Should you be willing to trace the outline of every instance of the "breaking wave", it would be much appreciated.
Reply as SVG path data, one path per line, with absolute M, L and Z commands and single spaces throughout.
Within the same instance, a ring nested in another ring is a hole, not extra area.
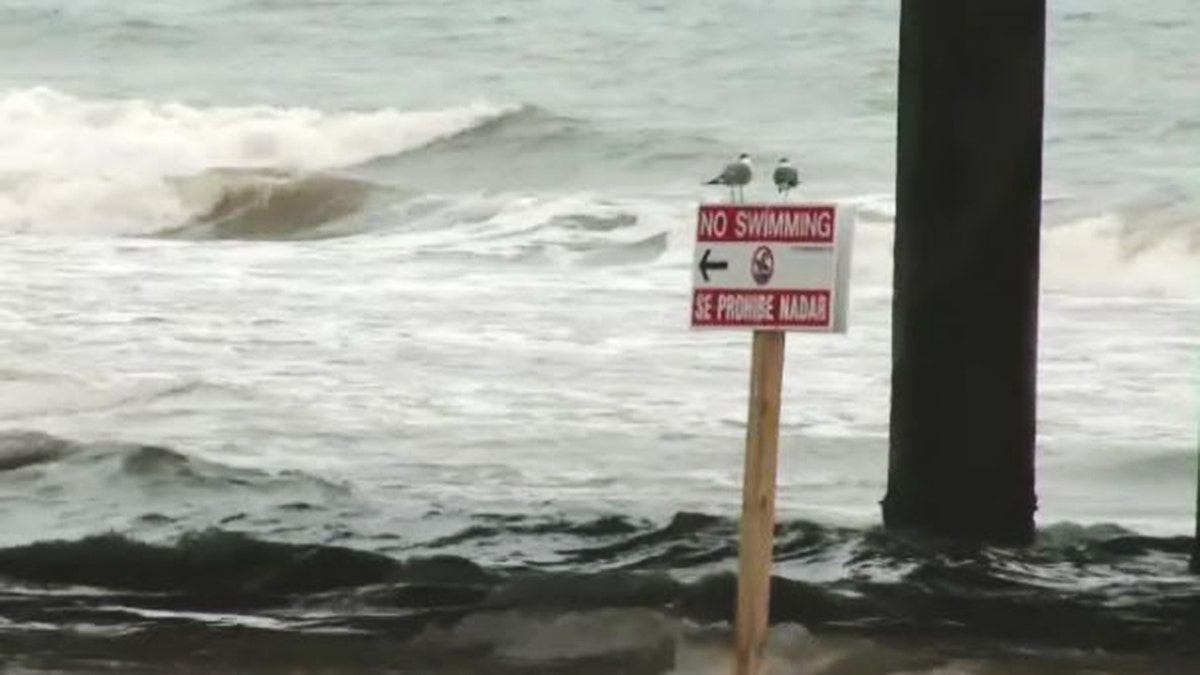
M 1048 290 L 1090 293 L 1149 293 L 1193 297 L 1200 292 L 1200 203 L 1180 197 L 1167 203 L 1151 206 L 1137 205 L 1088 216 L 1073 215 L 1059 223 L 1044 217 L 1040 257 L 1042 286 Z M 848 196 L 845 201 L 856 206 L 860 226 L 856 231 L 854 279 L 882 287 L 891 285 L 895 209 L 891 195 Z
M 1046 236 L 1047 260 L 1043 267 L 1045 281 L 1053 287 L 1109 291 L 1132 290 L 1159 292 L 1183 292 L 1189 295 L 1200 293 L 1200 205 L 1183 203 L 1166 208 L 1106 214 L 1084 219 L 1049 230 Z
M 178 190 L 180 200 L 192 215 L 186 224 L 158 232 L 159 236 L 199 239 L 279 239 L 312 238 L 345 234 L 352 225 L 351 217 L 363 211 L 373 192 L 383 189 L 365 181 L 325 174 L 295 174 L 277 170 L 233 169 L 213 169 L 199 175 L 169 180 Z
M 302 177 L 360 164 L 374 158 L 397 155 L 519 112 L 521 108 L 481 103 L 446 110 L 406 111 L 391 109 L 357 112 L 326 112 L 305 108 L 280 108 L 267 106 L 207 107 L 140 100 L 105 100 L 80 98 L 43 87 L 0 92 L 0 231 L 96 233 L 116 234 L 150 233 L 191 223 L 211 212 L 212 202 L 189 200 L 187 185 L 212 180 L 211 170 L 252 169 L 279 171 Z

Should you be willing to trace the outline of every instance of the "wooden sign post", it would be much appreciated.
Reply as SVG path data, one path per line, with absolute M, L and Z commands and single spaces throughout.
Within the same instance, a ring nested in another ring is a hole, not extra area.
M 764 658 L 769 629 L 770 580 L 773 557 L 779 431 L 786 331 L 845 332 L 854 216 L 843 207 L 826 204 L 723 204 L 700 206 L 694 268 L 691 325 L 695 328 L 749 329 L 754 331 L 745 455 L 736 612 L 734 675 L 759 675 Z
M 753 341 L 740 534 L 738 587 L 736 617 L 735 674 L 754 675 L 759 671 L 767 640 L 774 527 L 780 409 L 786 332 L 756 330 Z

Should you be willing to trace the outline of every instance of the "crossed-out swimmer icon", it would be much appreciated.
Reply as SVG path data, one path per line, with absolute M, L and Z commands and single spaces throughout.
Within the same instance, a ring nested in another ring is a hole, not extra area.
M 767 246 L 760 246 L 753 253 L 751 264 L 751 273 L 754 279 L 759 285 L 763 285 L 769 282 L 773 274 L 774 268 L 774 259 L 772 251 Z

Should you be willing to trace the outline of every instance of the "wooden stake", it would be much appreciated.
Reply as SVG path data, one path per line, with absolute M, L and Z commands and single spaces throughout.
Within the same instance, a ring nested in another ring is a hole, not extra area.
M 755 331 L 753 343 L 740 539 L 736 630 L 735 675 L 759 675 L 767 641 L 774 526 L 779 423 L 785 340 L 785 332 Z

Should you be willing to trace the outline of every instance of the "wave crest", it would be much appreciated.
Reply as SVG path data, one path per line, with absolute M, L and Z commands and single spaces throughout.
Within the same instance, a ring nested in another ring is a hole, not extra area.
M 0 472 L 9 471 L 35 465 L 51 463 L 79 450 L 78 444 L 40 432 L 24 431 L 0 432 Z
M 0 91 L 0 231 L 64 232 L 148 233 L 188 223 L 205 214 L 178 192 L 179 176 L 202 176 L 213 169 L 267 169 L 305 175 L 354 166 L 376 158 L 398 155 L 519 112 L 519 107 L 477 103 L 442 110 L 406 111 L 395 109 L 326 112 L 308 108 L 287 108 L 267 106 L 203 107 L 136 99 L 120 100 L 84 99 L 43 87 Z
M 0 550 L 0 574 L 28 581 L 95 586 L 101 588 L 207 594 L 279 593 L 312 592 L 385 581 L 394 578 L 400 566 L 387 556 L 331 546 L 311 546 L 262 541 L 237 533 L 215 530 L 190 534 L 171 547 L 141 543 L 116 534 L 99 535 L 73 541 L 51 541 Z
M 281 171 L 261 170 L 215 169 L 196 175 L 172 180 L 183 202 L 193 214 L 183 226 L 165 230 L 159 235 L 186 238 L 239 239 L 283 239 L 317 237 L 336 233 L 323 226 L 342 221 L 362 211 L 377 186 L 364 181 L 324 174 L 295 174 Z

